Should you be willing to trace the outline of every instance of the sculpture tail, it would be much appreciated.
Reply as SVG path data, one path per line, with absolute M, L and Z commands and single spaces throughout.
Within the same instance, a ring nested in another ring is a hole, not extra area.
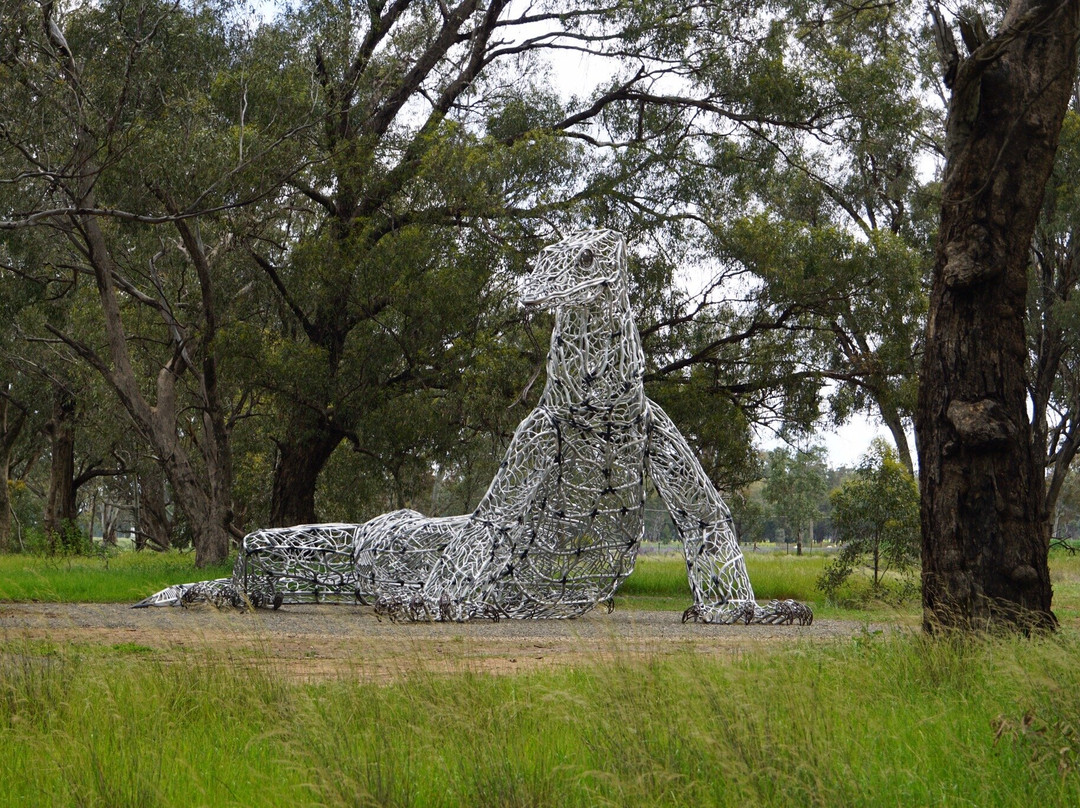
M 142 608 L 162 606 L 179 606 L 210 599 L 211 594 L 222 590 L 227 586 L 231 588 L 231 579 L 226 578 L 206 581 L 178 584 L 170 586 L 134 604 L 131 608 Z

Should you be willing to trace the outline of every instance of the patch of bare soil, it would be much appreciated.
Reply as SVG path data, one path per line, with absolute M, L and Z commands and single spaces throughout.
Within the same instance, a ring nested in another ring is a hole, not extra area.
M 0 642 L 24 639 L 132 650 L 134 646 L 153 649 L 157 659 L 181 661 L 200 654 L 241 666 L 257 667 L 300 681 L 342 677 L 387 680 L 415 671 L 506 673 L 613 658 L 650 658 L 688 651 L 711 656 L 735 656 L 781 645 L 830 640 L 885 628 L 854 621 L 817 619 L 811 627 L 682 624 L 676 612 L 621 610 L 608 615 L 599 610 L 574 620 L 512 620 L 459 623 L 396 623 L 377 619 L 370 609 L 352 606 L 287 606 L 278 611 L 236 612 L 205 607 L 132 609 L 124 604 L 36 604 L 0 603 Z

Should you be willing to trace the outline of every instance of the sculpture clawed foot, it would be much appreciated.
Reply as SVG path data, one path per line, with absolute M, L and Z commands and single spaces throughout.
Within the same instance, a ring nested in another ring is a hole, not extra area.
M 379 620 L 386 616 L 391 622 L 405 621 L 410 622 L 462 622 L 475 618 L 486 618 L 498 623 L 501 618 L 510 618 L 508 612 L 498 604 L 490 602 L 476 603 L 453 601 L 448 592 L 443 592 L 436 602 L 418 593 L 407 599 L 400 594 L 382 593 L 374 601 L 374 615 Z
M 376 599 L 374 605 L 374 614 L 377 620 L 381 621 L 382 617 L 385 616 L 392 622 L 397 622 L 402 615 L 405 609 L 405 604 L 399 597 L 385 593 L 379 595 Z
M 702 608 L 697 604 L 693 604 L 682 613 L 681 622 L 684 624 L 691 620 L 694 622 L 699 622 L 703 616 Z
M 196 583 L 186 588 L 180 596 L 179 605 L 185 608 L 197 604 L 206 603 L 218 609 L 229 607 L 245 611 L 256 606 L 248 597 L 241 588 L 221 580 Z
M 731 602 L 714 607 L 696 603 L 685 610 L 682 615 L 682 623 L 693 622 L 728 624 L 742 623 L 747 625 L 754 623 L 776 625 L 781 624 L 807 626 L 813 623 L 813 613 L 810 606 L 791 599 L 782 601 L 772 600 L 767 607 L 761 607 L 752 602 L 735 603 Z
M 502 618 L 505 617 L 509 619 L 509 615 L 505 609 L 495 603 L 485 603 L 479 612 L 479 616 L 486 617 L 496 623 Z
M 760 614 L 755 617 L 755 622 L 766 624 L 785 624 L 790 625 L 796 623 L 801 626 L 810 626 L 813 621 L 813 613 L 810 607 L 805 604 L 791 599 L 782 601 L 776 600 L 771 601 L 769 605 L 760 610 Z

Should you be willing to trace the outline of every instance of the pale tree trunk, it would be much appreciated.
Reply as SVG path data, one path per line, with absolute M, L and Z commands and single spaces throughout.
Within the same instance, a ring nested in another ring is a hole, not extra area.
M 881 404 L 879 409 L 883 422 L 889 430 L 894 442 L 898 457 L 908 473 L 914 476 L 915 472 L 912 454 L 904 422 L 895 406 Z
M 107 364 L 85 346 L 69 340 L 69 344 L 94 366 L 111 385 L 140 433 L 161 459 L 161 465 L 172 486 L 178 507 L 183 510 L 192 533 L 197 566 L 221 563 L 226 558 L 229 547 L 228 523 L 231 512 L 227 502 L 220 499 L 221 492 L 205 484 L 206 476 L 197 470 L 177 432 L 176 407 L 176 387 L 180 375 L 187 367 L 179 348 L 171 361 L 158 372 L 155 405 L 151 406 L 144 397 L 129 355 L 113 278 L 116 269 L 109 252 L 105 238 L 95 216 L 79 216 L 79 228 L 85 233 L 90 261 L 97 281 L 111 363 Z M 81 206 L 93 207 L 92 193 L 88 188 Z
M 117 536 L 116 523 L 120 511 L 119 507 L 103 500 L 102 505 L 102 536 L 104 545 L 114 547 L 118 545 Z
M 114 258 L 100 220 L 95 190 L 99 174 L 98 156 L 107 150 L 85 123 L 81 108 L 92 102 L 84 96 L 78 64 L 52 19 L 52 3 L 42 5 L 44 29 L 72 98 L 71 120 L 78 122 L 74 128 L 73 166 L 62 186 L 74 205 L 69 218 L 71 238 L 76 238 L 96 281 L 106 347 L 103 354 L 55 329 L 50 329 L 93 367 L 111 386 L 142 438 L 153 448 L 170 483 L 177 507 L 182 508 L 192 533 L 197 566 L 220 563 L 227 557 L 230 541 L 229 471 L 218 466 L 229 464 L 228 448 L 218 443 L 225 437 L 214 371 L 214 311 L 206 253 L 192 224 L 178 216 L 172 223 L 180 233 L 188 259 L 194 264 L 202 292 L 201 341 L 191 340 L 170 309 L 129 283 Z M 170 331 L 174 355 L 158 372 L 153 405 L 144 394 L 141 380 L 132 363 L 118 299 L 118 283 L 132 299 L 156 311 Z M 181 438 L 177 417 L 177 388 L 180 377 L 185 373 L 198 374 L 198 408 L 215 423 L 198 438 L 205 467 L 200 469 L 188 451 L 189 443 Z M 192 359 L 201 347 L 202 362 Z
M 98 497 L 99 495 L 97 490 L 94 490 L 91 495 L 88 511 L 89 517 L 88 535 L 91 542 L 94 541 L 96 521 Z
M 1080 1 L 1013 0 L 998 35 L 986 39 L 977 25 L 966 24 L 963 33 L 972 55 L 960 60 L 947 28 L 939 22 L 939 42 L 946 57 L 946 82 L 950 87 L 941 218 L 917 415 L 922 524 L 922 585 L 925 629 L 1011 626 L 1054 627 L 1048 566 L 1049 527 L 1044 506 L 1044 486 L 1027 412 L 1025 323 L 1028 261 L 1031 241 L 1076 72 L 1076 41 Z
M 183 510 L 192 533 L 197 566 L 221 563 L 229 551 L 231 508 L 223 484 L 230 476 L 219 469 L 210 474 L 198 470 L 179 437 L 176 415 L 176 387 L 180 375 L 190 367 L 179 346 L 173 358 L 158 372 L 155 403 L 152 407 L 143 395 L 138 377 L 131 362 L 113 278 L 117 271 L 98 221 L 94 216 L 79 216 L 78 228 L 85 235 L 88 256 L 96 278 L 106 334 L 110 363 L 106 362 L 87 346 L 60 335 L 103 376 L 112 387 L 141 435 L 161 459 L 161 466 L 172 486 L 177 506 Z M 228 459 L 228 452 L 220 449 L 208 452 L 204 447 L 204 457 L 210 464 Z M 80 200 L 80 207 L 93 208 L 92 190 L 89 186 Z M 212 433 L 202 436 L 211 445 L 216 436 Z M 205 399 L 202 404 L 206 409 L 211 406 Z M 213 351 L 212 344 L 204 349 Z
M 207 475 L 197 470 L 177 432 L 176 407 L 176 388 L 179 376 L 189 366 L 180 351 L 158 372 L 155 405 L 151 406 L 143 396 L 138 379 L 130 360 L 113 278 L 115 268 L 96 217 L 80 217 L 80 227 L 86 235 L 90 261 L 95 273 L 106 328 L 111 368 L 80 345 L 73 346 L 98 369 L 114 389 L 139 431 L 161 459 L 161 466 L 172 486 L 177 506 L 182 509 L 191 531 L 196 553 L 196 567 L 221 563 L 228 555 L 230 536 L 228 528 L 231 512 L 225 492 L 207 483 Z M 92 207 L 89 188 L 83 206 Z M 212 478 L 218 482 L 228 475 L 217 473 Z M 204 435 L 204 439 L 212 441 L 213 435 Z M 222 452 L 210 457 L 223 457 Z

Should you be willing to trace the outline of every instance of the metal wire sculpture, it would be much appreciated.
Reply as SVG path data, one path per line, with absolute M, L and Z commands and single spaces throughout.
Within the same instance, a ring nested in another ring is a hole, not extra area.
M 391 512 L 359 525 L 332 524 L 261 530 L 246 536 L 231 578 L 168 588 L 136 605 L 181 604 L 194 598 L 229 604 L 239 597 L 258 607 L 286 603 L 355 601 L 375 606 L 376 614 L 411 620 L 467 620 L 473 618 L 571 618 L 609 600 L 632 570 L 644 531 L 646 474 L 666 504 L 682 539 L 693 603 L 682 619 L 713 623 L 811 623 L 812 611 L 793 601 L 757 606 L 728 509 L 668 414 L 643 393 L 644 356 L 630 306 L 625 244 L 620 233 L 586 229 L 544 249 L 522 288 L 524 305 L 554 309 L 555 323 L 547 363 L 547 382 L 536 408 L 520 423 L 492 483 L 473 514 L 432 519 L 410 509 Z

